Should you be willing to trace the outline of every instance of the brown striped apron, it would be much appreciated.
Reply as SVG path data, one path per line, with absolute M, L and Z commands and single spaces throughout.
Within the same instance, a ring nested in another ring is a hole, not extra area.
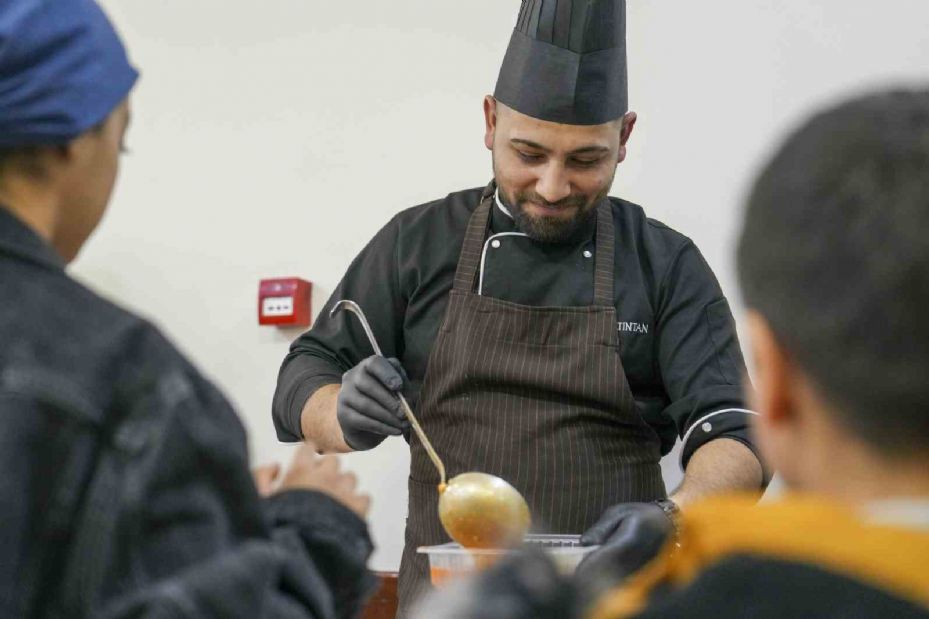
M 595 522 L 609 506 L 620 502 L 657 500 L 667 495 L 659 468 L 660 444 L 657 435 L 638 414 L 621 362 L 613 294 L 614 274 L 614 224 L 609 200 L 598 204 L 593 307 L 531 307 L 482 296 L 474 292 L 496 187 L 491 182 L 470 219 L 445 317 L 430 357 L 422 392 L 420 419 L 447 468 L 449 478 L 471 470 L 497 475 L 513 484 L 527 499 L 532 513 L 534 532 L 579 534 Z M 437 474 L 419 440 L 411 439 L 411 472 L 409 480 L 409 508 L 399 584 L 400 616 L 405 616 L 413 603 L 430 588 L 427 557 L 416 553 L 416 547 L 450 542 L 437 516 Z

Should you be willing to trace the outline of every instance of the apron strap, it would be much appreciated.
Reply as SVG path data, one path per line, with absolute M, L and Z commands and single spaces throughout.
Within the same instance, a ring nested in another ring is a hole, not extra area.
M 605 197 L 597 206 L 597 212 L 596 247 L 594 281 L 594 305 L 601 307 L 614 307 L 614 293 L 615 237 L 611 201 Z
M 470 217 L 455 275 L 454 290 L 460 292 L 473 292 L 480 266 L 481 257 L 496 189 L 496 181 L 491 181 L 482 194 L 481 200 L 478 206 Z
M 480 268 L 480 263 L 496 189 L 496 181 L 491 181 L 482 194 L 480 203 L 470 217 L 456 271 L 453 290 L 461 292 L 473 292 Z M 610 201 L 606 197 L 597 206 L 596 252 L 594 278 L 594 306 L 613 307 L 614 279 L 615 243 L 614 226 Z

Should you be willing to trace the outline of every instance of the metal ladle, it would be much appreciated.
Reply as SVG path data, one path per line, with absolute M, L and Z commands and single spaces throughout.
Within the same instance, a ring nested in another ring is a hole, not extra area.
M 470 472 L 461 474 L 446 482 L 445 467 L 422 428 L 403 394 L 398 392 L 398 397 L 406 416 L 440 476 L 438 509 L 440 520 L 449 536 L 465 548 L 499 548 L 519 545 L 529 528 L 531 521 L 528 505 L 518 490 L 501 478 L 486 473 Z M 348 310 L 357 316 L 374 351 L 379 356 L 384 356 L 362 310 L 354 301 L 340 300 L 331 308 L 330 317 L 335 315 L 340 309 Z

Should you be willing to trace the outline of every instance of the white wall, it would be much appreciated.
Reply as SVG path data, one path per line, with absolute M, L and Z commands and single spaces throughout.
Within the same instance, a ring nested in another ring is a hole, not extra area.
M 256 284 L 260 277 L 298 275 L 315 282 L 314 306 L 320 307 L 357 251 L 396 210 L 488 181 L 491 161 L 482 144 L 481 96 L 491 91 L 519 4 L 514 0 L 397 0 L 393 2 L 326 2 L 311 0 L 104 0 L 144 74 L 134 96 L 134 123 L 119 187 L 107 219 L 73 270 L 84 281 L 159 323 L 237 403 L 250 434 L 255 462 L 288 458 L 291 452 L 277 443 L 270 421 L 270 401 L 279 364 L 294 334 L 256 326 Z M 630 99 L 640 118 L 628 160 L 618 175 L 614 192 L 645 205 L 651 215 L 690 235 L 702 249 L 730 296 L 736 298 L 731 248 L 746 178 L 777 134 L 824 97 L 865 85 L 927 75 L 929 3 L 924 0 L 823 0 L 813 3 L 737 0 L 702 2 L 632 0 L 629 7 Z M 374 500 L 375 569 L 397 567 L 405 513 L 407 456 L 404 443 L 393 439 L 374 451 L 344 458 Z

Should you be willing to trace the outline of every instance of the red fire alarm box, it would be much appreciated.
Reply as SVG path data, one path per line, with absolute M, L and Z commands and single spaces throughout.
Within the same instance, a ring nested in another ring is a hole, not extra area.
M 298 278 L 261 279 L 259 286 L 258 313 L 259 325 L 294 326 L 308 327 L 311 321 L 311 295 L 312 283 Z

